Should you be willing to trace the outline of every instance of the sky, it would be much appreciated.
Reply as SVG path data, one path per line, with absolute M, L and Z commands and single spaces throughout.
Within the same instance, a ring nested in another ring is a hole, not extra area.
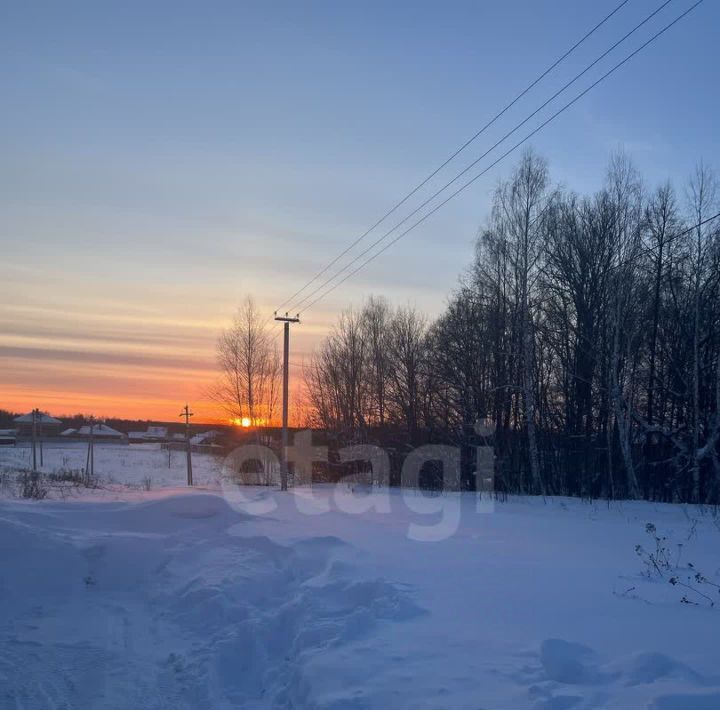
M 2 2 L 0 21 L 0 408 L 172 420 L 187 400 L 206 421 L 217 415 L 206 394 L 216 376 L 215 341 L 248 293 L 268 315 L 361 234 L 615 6 L 619 0 L 534 0 L 414 2 L 27 2 Z M 652 186 L 671 178 L 680 188 L 700 158 L 720 171 L 718 65 L 720 58 L 720 3 L 709 0 L 538 134 L 530 142 L 548 160 L 553 181 L 585 193 L 599 188 L 611 152 L 624 149 Z M 512 166 L 515 153 L 306 313 L 292 332 L 291 382 L 297 396 L 303 366 L 340 311 L 374 293 L 437 316 L 472 257 L 474 237 L 487 216 L 493 188 Z M 654 9 L 661 1 L 630 0 L 612 19 L 429 184 L 425 197 L 461 170 Z M 693 2 L 674 0 L 656 17 L 517 134 L 516 141 Z M 418 205 L 418 200 L 374 233 L 376 239 Z M 505 151 L 497 149 L 478 169 Z

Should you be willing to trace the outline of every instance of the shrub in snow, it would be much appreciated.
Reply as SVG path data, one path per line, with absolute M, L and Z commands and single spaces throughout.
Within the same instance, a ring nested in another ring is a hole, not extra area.
M 643 574 L 649 578 L 656 576 L 664 578 L 664 572 L 671 570 L 670 551 L 666 544 L 668 538 L 658 535 L 656 527 L 653 523 L 647 523 L 645 528 L 646 532 L 653 540 L 655 547 L 653 552 L 648 551 L 640 544 L 636 545 L 635 550 L 645 567 Z
M 47 475 L 48 482 L 69 483 L 79 486 L 85 484 L 85 475 L 83 469 L 78 469 L 61 468 L 52 473 Z
M 45 498 L 48 493 L 47 485 L 44 484 L 41 474 L 34 472 L 27 472 L 22 475 L 21 490 L 21 498 L 40 500 Z
M 672 573 L 668 580 L 671 585 L 686 590 L 680 601 L 685 604 L 697 605 L 701 603 L 708 603 L 710 607 L 715 607 L 715 600 L 697 587 L 704 585 L 711 587 L 713 592 L 720 593 L 720 586 L 695 569 L 694 565 L 689 561 L 685 567 L 680 566 L 683 547 L 682 543 L 677 544 L 678 554 L 673 564 L 667 537 L 660 535 L 653 523 L 646 523 L 646 532 L 652 539 L 655 547 L 654 551 L 649 551 L 639 544 L 634 549 L 644 565 L 643 575 L 649 579 L 658 578 L 665 579 L 666 573 Z M 696 533 L 696 520 L 691 530 L 688 540 Z

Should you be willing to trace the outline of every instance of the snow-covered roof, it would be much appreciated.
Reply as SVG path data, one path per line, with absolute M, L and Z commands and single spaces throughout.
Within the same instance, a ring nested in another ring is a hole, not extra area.
M 163 426 L 148 426 L 146 431 L 143 432 L 135 431 L 128 434 L 129 439 L 137 441 L 157 439 L 168 439 L 168 428 Z
M 92 425 L 92 436 L 97 437 L 101 437 L 120 438 L 124 437 L 124 434 L 104 424 L 103 423 Z M 80 428 L 77 433 L 83 436 L 91 436 L 91 425 L 87 425 Z
M 59 425 L 63 422 L 43 412 L 39 412 L 36 417 L 35 421 L 39 424 Z M 33 424 L 33 411 L 24 415 L 14 418 L 15 423 L 26 423 Z
M 220 432 L 216 430 L 210 430 L 210 431 L 194 435 L 190 440 L 191 444 L 196 445 L 206 444 L 211 442 L 220 436 Z
M 64 436 L 69 436 L 77 434 L 77 429 L 73 428 L 69 428 L 65 430 L 59 435 Z
M 150 437 L 162 438 L 167 437 L 168 431 L 167 427 L 159 426 L 148 426 L 147 430 L 146 435 Z

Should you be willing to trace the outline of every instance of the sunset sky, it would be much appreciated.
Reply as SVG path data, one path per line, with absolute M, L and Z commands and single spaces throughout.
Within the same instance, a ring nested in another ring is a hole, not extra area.
M 188 400 L 202 420 L 215 416 L 204 392 L 215 377 L 214 343 L 244 296 L 251 293 L 267 315 L 372 223 L 618 3 L 586 0 L 507 0 L 503 2 L 20 2 L 3 4 L 0 31 L 2 110 L 0 114 L 0 408 L 24 411 L 36 406 L 55 414 L 89 412 L 99 415 L 172 420 Z M 720 3 L 708 1 L 532 140 L 536 150 L 548 158 L 553 179 L 588 192 L 599 186 L 610 152 L 622 145 L 652 185 L 670 178 L 680 185 L 701 158 L 720 171 L 718 75 Z M 510 158 L 311 311 L 293 331 L 292 377 L 297 385 L 300 367 L 341 309 L 374 292 L 436 314 L 472 257 L 472 240 L 485 217 L 492 187 L 514 162 Z M 606 26 L 457 161 L 457 172 L 660 3 L 632 0 Z M 691 3 L 677 0 L 566 96 L 567 100 Z M 434 184 L 439 185 L 455 173 L 450 168 Z

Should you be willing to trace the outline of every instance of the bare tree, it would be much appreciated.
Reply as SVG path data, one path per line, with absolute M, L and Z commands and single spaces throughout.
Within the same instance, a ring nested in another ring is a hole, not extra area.
M 655 424 L 656 414 L 655 394 L 657 389 L 657 367 L 659 332 L 662 314 L 663 283 L 673 244 L 667 241 L 676 232 L 680 232 L 680 223 L 674 190 L 668 182 L 656 189 L 645 210 L 645 224 L 649 243 L 652 274 L 652 299 L 650 305 L 649 353 L 646 412 L 647 422 L 651 427 Z M 662 412 L 659 420 L 662 424 Z
M 493 214 L 493 227 L 498 234 L 502 234 L 507 243 L 514 276 L 512 285 L 518 326 L 517 335 L 520 360 L 520 385 L 523 397 L 524 422 L 528 438 L 528 449 L 531 477 L 535 491 L 544 493 L 544 485 L 540 469 L 537 441 L 536 372 L 535 349 L 535 308 L 534 295 L 540 269 L 540 260 L 544 252 L 545 224 L 546 212 L 552 198 L 548 189 L 549 180 L 546 162 L 530 151 L 526 151 L 509 181 L 502 183 L 496 192 Z
M 382 426 L 386 421 L 387 399 L 387 380 L 390 369 L 390 360 L 388 352 L 388 332 L 390 324 L 390 308 L 386 299 L 379 297 L 371 296 L 363 307 L 361 315 L 363 336 L 367 344 L 368 374 L 370 381 L 371 396 L 373 412 L 373 420 Z
M 369 367 L 368 346 L 362 313 L 349 309 L 342 313 L 337 324 L 315 354 L 306 372 L 306 383 L 311 407 L 318 425 L 328 429 L 357 432 L 365 427 L 372 417 L 371 376 Z
M 217 356 L 221 374 L 210 395 L 219 403 L 232 420 L 249 420 L 252 425 L 271 423 L 274 419 L 279 391 L 282 367 L 279 352 L 270 330 L 261 316 L 252 298 L 248 297 L 239 309 L 231 326 L 222 332 L 217 344 Z
M 720 219 L 712 219 L 718 205 L 712 177 L 704 166 L 697 170 L 688 189 L 688 215 L 682 215 L 668 183 L 646 196 L 638 173 L 624 154 L 613 156 L 603 189 L 586 197 L 551 189 L 545 162 L 528 152 L 494 195 L 492 215 L 478 237 L 474 262 L 436 321 L 428 324 L 414 311 L 389 307 L 383 300 L 372 299 L 357 312 L 347 311 L 315 355 L 308 377 L 309 410 L 318 424 L 344 433 L 336 440 L 386 442 L 395 452 L 429 439 L 472 448 L 475 421 L 484 415 L 494 418 L 498 484 L 503 490 L 611 497 L 643 497 L 656 500 L 720 503 Z
M 395 418 L 402 422 L 407 431 L 411 443 L 415 441 L 421 421 L 424 377 L 428 357 L 427 352 L 427 327 L 426 320 L 414 307 L 399 308 L 392 318 L 388 343 L 390 366 L 389 374 L 391 397 Z
M 711 260 L 711 249 L 714 245 L 716 229 L 713 225 L 706 226 L 701 224 L 717 207 L 717 185 L 713 173 L 701 163 L 696 169 L 690 180 L 688 191 L 691 214 L 696 225 L 690 259 L 692 275 L 693 308 L 692 381 L 692 501 L 700 501 L 700 470 L 701 452 L 700 443 L 702 423 L 701 418 L 701 381 L 703 365 L 701 361 L 701 342 L 704 334 L 701 319 L 703 298 L 706 292 L 706 278 L 708 266 Z
M 630 307 L 635 295 L 637 257 L 641 247 L 643 194 L 639 175 L 629 159 L 621 152 L 612 157 L 603 196 L 612 218 L 613 259 L 611 263 L 610 288 L 612 318 L 609 323 L 611 330 L 611 354 L 608 372 L 608 386 L 611 398 L 614 419 L 627 480 L 627 492 L 632 499 L 639 496 L 639 488 L 632 454 L 631 437 L 631 418 L 630 405 L 624 391 L 628 357 L 633 347 L 633 337 L 637 335 L 638 320 L 636 311 Z M 608 437 L 613 432 L 609 428 Z

